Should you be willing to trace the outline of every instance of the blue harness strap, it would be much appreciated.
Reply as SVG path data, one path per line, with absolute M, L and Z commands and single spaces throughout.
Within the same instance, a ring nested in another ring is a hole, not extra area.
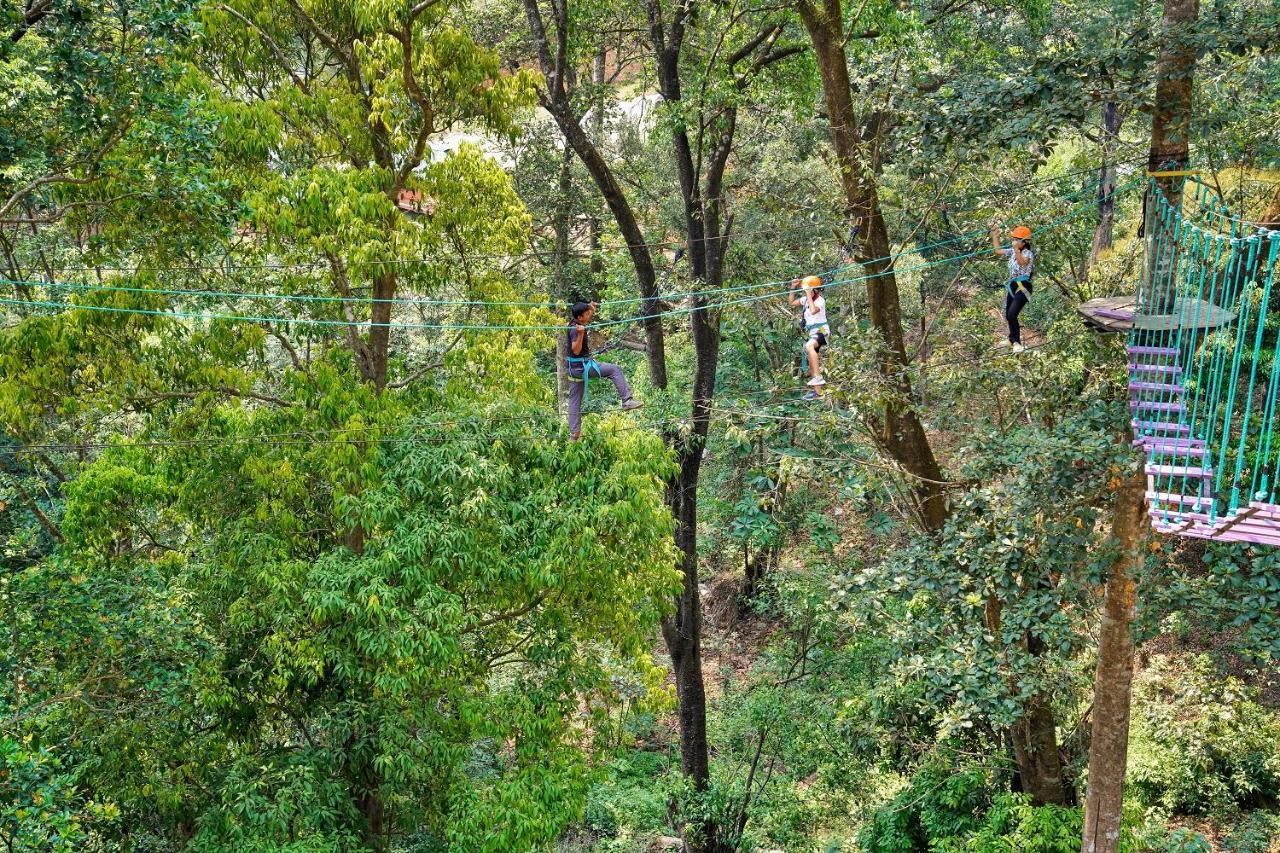
M 1006 283 L 1005 287 L 1010 297 L 1014 296 L 1017 290 L 1021 289 L 1025 289 L 1029 298 L 1031 294 L 1030 286 L 1032 281 L 1032 277 L 1028 275 L 1023 275 L 1010 278 Z M 1028 285 L 1024 288 L 1023 285 Z
M 598 376 L 603 376 L 599 364 L 590 356 L 568 356 L 567 361 L 567 374 L 570 381 L 583 383 L 583 391 L 582 406 L 586 405 L 588 398 L 590 372 L 594 368 Z M 581 378 L 573 376 L 572 371 L 575 366 L 581 366 Z

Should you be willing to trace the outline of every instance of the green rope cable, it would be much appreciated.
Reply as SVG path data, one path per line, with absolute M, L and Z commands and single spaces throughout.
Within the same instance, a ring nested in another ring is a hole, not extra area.
M 1280 378 L 1280 359 L 1273 348 L 1272 361 L 1267 393 L 1259 426 L 1263 439 L 1258 448 L 1259 452 L 1254 463 L 1250 486 L 1250 500 L 1262 500 L 1267 490 L 1266 459 L 1270 456 L 1272 431 L 1274 426 L 1277 391 L 1277 383 Z M 1280 240 L 1270 240 L 1270 249 L 1267 265 L 1265 292 L 1269 295 L 1264 297 L 1263 303 L 1266 307 L 1269 302 L 1269 296 L 1274 282 L 1277 257 L 1280 253 Z M 1255 363 L 1260 352 L 1264 323 L 1259 323 L 1258 340 L 1255 344 Z
M 1159 207 L 1154 238 L 1152 265 L 1149 271 L 1148 293 L 1145 307 L 1146 313 L 1154 315 L 1162 312 L 1165 295 L 1172 285 L 1170 270 L 1175 253 L 1170 249 L 1168 237 L 1171 221 L 1164 207 Z M 1170 397 L 1161 392 L 1150 396 L 1140 394 L 1138 398 L 1153 404 L 1148 410 L 1148 417 L 1154 422 L 1171 422 L 1173 418 L 1164 413 L 1158 407 L 1167 403 Z M 1161 348 L 1169 346 L 1169 332 L 1153 329 L 1142 335 L 1141 340 L 1149 346 Z M 1171 491 L 1173 478 L 1168 476 L 1168 484 L 1164 485 L 1165 476 L 1157 474 L 1155 478 L 1156 492 Z M 1152 360 L 1157 361 L 1160 355 L 1152 353 Z M 1174 364 L 1180 360 L 1175 356 Z M 1175 437 L 1181 434 L 1175 430 Z
M 79 308 L 92 311 L 150 316 L 166 316 L 185 319 L 242 321 L 259 323 L 274 322 L 327 327 L 359 326 L 400 329 L 424 329 L 470 331 L 560 331 L 565 327 L 561 324 L 466 324 L 395 322 L 378 323 L 361 321 L 354 324 L 347 320 L 331 320 L 312 318 L 200 313 L 94 305 L 46 300 L 23 300 L 0 298 L 0 304 L 55 308 Z M 593 323 L 592 328 L 605 328 L 643 321 L 652 317 L 675 316 L 751 303 L 790 293 L 788 289 L 729 300 Z M 956 255 L 895 270 L 897 274 L 935 267 L 987 254 L 991 248 Z M 1081 206 L 1045 224 L 1041 230 L 1049 230 L 1079 216 L 1091 208 Z M 823 288 L 828 288 L 860 282 L 878 277 L 881 273 L 869 273 L 827 283 Z
M 1175 364 L 1184 364 L 1186 350 L 1183 335 L 1182 313 L 1185 308 L 1185 301 L 1181 295 L 1186 292 L 1186 282 L 1191 265 L 1185 262 L 1189 256 L 1193 256 L 1194 248 L 1193 232 L 1183 227 L 1183 220 L 1173 216 L 1174 227 L 1173 236 L 1169 246 L 1168 279 L 1165 289 L 1171 295 L 1170 314 L 1177 319 L 1165 333 L 1165 344 L 1177 352 Z M 1181 426 L 1188 425 L 1188 436 L 1191 426 L 1187 424 L 1185 399 L 1174 401 L 1174 391 L 1170 388 L 1166 398 L 1169 405 L 1177 407 L 1177 423 Z M 1174 478 L 1180 481 L 1180 494 L 1186 496 L 1190 480 L 1186 476 L 1176 474 L 1178 467 L 1190 468 L 1190 465 L 1178 466 L 1176 457 L 1169 473 L 1171 491 Z
M 1242 339 L 1248 324 L 1248 311 L 1250 303 L 1242 298 L 1249 264 L 1246 259 L 1244 275 L 1240 274 L 1240 265 L 1236 267 L 1239 284 L 1234 302 L 1240 305 L 1235 324 L 1237 330 L 1233 337 L 1233 352 L 1231 360 L 1231 375 L 1227 387 L 1227 401 L 1224 413 L 1219 454 L 1218 468 L 1215 472 L 1215 482 L 1220 494 L 1225 494 L 1225 489 L 1222 479 L 1226 464 L 1226 456 L 1232 437 L 1232 424 L 1234 420 L 1234 407 L 1239 384 L 1240 367 L 1243 354 Z M 1229 511 L 1234 511 L 1236 506 L 1232 505 Z M 1233 227 L 1233 246 L 1235 240 Z M 1236 256 L 1240 254 L 1237 247 Z M 1233 482 L 1233 491 L 1237 491 L 1235 487 Z
M 1200 314 L 1206 303 L 1211 313 L 1216 303 L 1218 277 L 1209 275 L 1210 266 L 1216 270 L 1221 262 L 1223 246 L 1222 241 L 1212 241 L 1201 232 L 1195 232 L 1194 240 L 1199 242 L 1199 257 L 1201 262 L 1197 264 L 1200 273 L 1197 294 L 1196 321 L 1188 348 L 1188 360 L 1183 377 L 1183 388 L 1188 388 L 1189 371 L 1194 362 L 1196 369 L 1194 385 L 1194 397 L 1187 422 L 1188 426 L 1188 465 L 1190 460 L 1190 440 L 1196 436 L 1202 401 L 1208 407 L 1208 385 L 1204 376 L 1206 360 L 1195 356 L 1201 344 L 1209 338 L 1212 330 L 1205 328 L 1202 342 L 1200 332 Z M 1210 243 L 1213 245 L 1214 258 L 1211 265 L 1204 263 Z M 1206 279 L 1211 283 L 1207 304 L 1203 298 Z M 1207 447 L 1201 459 L 1208 458 Z M 1184 402 L 1187 395 L 1184 389 Z
M 1240 427 L 1241 439 L 1237 447 L 1230 511 L 1235 511 L 1239 505 L 1240 485 L 1244 462 L 1246 442 L 1245 438 L 1249 433 L 1248 429 L 1251 416 L 1258 363 L 1271 289 L 1271 278 L 1268 277 L 1264 287 L 1255 324 L 1253 355 L 1250 364 L 1248 387 Z M 1259 240 L 1250 240 L 1250 280 L 1256 280 L 1259 260 L 1258 256 Z M 1246 301 L 1252 302 L 1251 298 Z
M 1210 385 L 1209 391 L 1211 404 L 1205 423 L 1206 459 L 1212 461 L 1212 452 L 1222 439 L 1218 431 L 1219 413 L 1223 408 L 1223 390 L 1226 383 L 1227 363 L 1237 335 L 1235 328 L 1239 320 L 1239 312 L 1235 311 L 1232 320 L 1213 330 L 1213 348 L 1209 355 Z M 1228 251 L 1226 261 L 1221 268 L 1215 271 L 1222 283 L 1222 304 L 1226 306 L 1235 305 L 1237 295 L 1233 287 L 1240 261 L 1239 255 L 1231 238 L 1220 235 L 1216 238 Z M 1223 493 L 1221 476 L 1222 466 L 1220 459 L 1214 470 L 1213 494 L 1220 498 Z
M 0 279 L 0 283 L 24 286 L 40 286 L 72 290 L 147 293 L 208 298 L 258 299 L 288 302 L 348 303 L 352 302 L 408 305 L 465 307 L 471 306 L 552 307 L 556 300 L 459 300 L 405 297 L 372 298 L 322 295 L 265 293 L 261 292 L 151 288 L 104 284 L 73 282 L 57 283 Z M 731 293 L 790 284 L 790 279 L 681 292 L 599 301 L 599 306 L 643 303 L 660 299 L 669 301 L 725 293 Z M 890 262 L 908 255 L 917 254 L 985 234 L 982 229 L 974 229 L 944 240 L 922 245 L 859 263 L 842 264 L 819 273 L 821 278 L 865 264 Z M 1093 189 L 1087 188 L 1062 196 L 1053 203 L 1041 206 L 1036 212 L 1041 212 Z M 1083 210 L 1097 203 L 1092 199 L 1077 206 Z M 1127 187 L 1118 184 L 1109 196 L 1114 196 Z
M 1178 289 L 1189 294 L 1191 290 L 1191 282 L 1197 278 L 1196 269 L 1200 271 L 1196 288 L 1195 321 L 1191 326 L 1190 342 L 1182 340 L 1181 330 L 1186 312 L 1184 302 L 1180 302 L 1175 294 L 1174 310 L 1178 319 L 1179 333 L 1178 346 L 1180 367 L 1183 363 L 1182 352 L 1194 353 L 1196 349 L 1196 338 L 1202 306 L 1203 288 L 1206 269 L 1204 264 L 1189 264 L 1179 264 L 1183 271 L 1183 281 Z M 1173 464 L 1191 468 L 1192 464 L 1191 440 L 1195 419 L 1194 408 L 1199 404 L 1199 393 L 1195 395 L 1195 402 L 1188 401 L 1186 376 L 1184 371 L 1181 381 L 1172 381 L 1170 385 L 1181 389 L 1181 406 L 1177 421 L 1180 427 L 1187 426 L 1187 440 L 1184 445 L 1174 443 Z M 1189 231 L 1190 244 L 1187 248 L 1187 255 L 1194 260 L 1200 250 L 1202 236 L 1199 232 Z M 1175 392 L 1170 388 L 1171 401 Z
M 1275 503 L 1275 490 L 1278 478 L 1275 474 L 1267 475 L 1267 459 L 1271 457 L 1273 433 L 1275 429 L 1280 395 L 1280 328 L 1272 344 L 1272 366 L 1265 421 L 1262 427 L 1264 436 L 1264 446 L 1259 458 L 1261 477 L 1255 488 L 1255 500 Z M 1272 236 L 1269 241 L 1271 245 L 1268 274 L 1274 281 L 1280 262 L 1280 237 Z M 1280 454 L 1276 459 L 1277 470 L 1280 471 Z

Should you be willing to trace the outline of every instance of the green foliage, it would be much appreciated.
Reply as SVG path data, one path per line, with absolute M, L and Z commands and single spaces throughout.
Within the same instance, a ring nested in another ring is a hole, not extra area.
M 1226 848 L 1233 853 L 1271 853 L 1277 840 L 1280 839 L 1280 815 L 1273 811 L 1254 811 L 1242 817 L 1225 842 Z
M 1135 701 L 1131 737 L 1129 786 L 1142 801 L 1176 813 L 1232 817 L 1240 810 L 1274 801 L 1280 790 L 1280 721 L 1274 713 L 1258 704 L 1255 692 L 1231 677 L 1222 678 L 1205 656 L 1194 656 L 1181 665 L 1160 657 L 1135 680 Z
M 582 824 L 599 838 L 613 840 L 620 844 L 639 834 L 655 833 L 665 829 L 667 816 L 666 793 L 663 780 L 670 770 L 667 757 L 652 752 L 634 751 L 618 757 L 608 763 L 588 790 Z M 604 849 L 610 849 L 608 844 L 601 844 Z
M 1001 794 L 995 800 L 985 816 L 983 826 L 973 835 L 963 842 L 947 843 L 939 846 L 939 850 L 970 851 L 985 853 L 1064 853 L 1074 853 L 1080 848 L 1080 839 L 1083 829 L 1083 814 L 1081 809 L 1049 805 L 1033 806 L 1026 795 Z
M 893 851 L 929 851 L 943 843 L 966 838 L 984 829 L 984 816 L 993 805 L 998 775 L 992 768 L 978 762 L 959 760 L 954 756 L 940 750 L 927 755 L 922 764 L 911 776 L 907 785 L 886 804 L 877 810 L 859 835 L 859 844 L 869 853 L 889 853 Z M 1011 821 L 997 825 L 1016 825 Z
M 55 756 L 47 749 L 32 749 L 5 736 L 0 736 L 0 839 L 8 850 L 73 851 L 83 849 L 95 824 L 105 825 L 120 815 L 114 804 L 85 803 L 76 788 L 73 774 L 65 770 Z

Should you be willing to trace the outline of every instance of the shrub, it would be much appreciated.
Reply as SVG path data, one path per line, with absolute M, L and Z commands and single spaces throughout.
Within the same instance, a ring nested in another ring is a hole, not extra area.
M 1257 702 L 1255 693 L 1233 677 L 1220 678 L 1206 656 L 1195 656 L 1181 670 L 1162 656 L 1136 680 L 1129 774 L 1129 785 L 1143 803 L 1174 813 L 1225 816 L 1272 801 L 1280 791 L 1280 719 Z

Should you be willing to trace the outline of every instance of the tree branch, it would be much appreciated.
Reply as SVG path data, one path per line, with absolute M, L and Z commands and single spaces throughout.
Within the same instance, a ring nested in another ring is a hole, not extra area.
M 42 526 L 53 538 L 60 542 L 65 542 L 65 536 L 57 525 L 43 512 L 30 494 L 23 486 L 17 475 L 9 474 L 16 491 L 20 497 Z
M 231 15 L 239 20 L 249 28 L 257 32 L 261 40 L 265 43 L 277 60 L 281 67 L 304 93 L 310 95 L 311 91 L 308 83 L 294 71 L 282 49 L 262 27 L 238 11 L 224 4 L 218 4 L 215 8 Z
M 21 20 L 9 37 L 10 43 L 16 43 L 22 39 L 28 31 L 34 27 L 53 10 L 53 0 L 31 0 L 28 5 Z
M 297 407 L 298 403 L 262 393 L 251 391 L 243 391 L 227 384 L 197 390 L 185 391 L 159 392 L 143 396 L 129 398 L 129 403 L 143 403 L 173 399 L 194 399 L 205 393 L 219 393 L 234 397 L 251 399 L 283 407 Z

